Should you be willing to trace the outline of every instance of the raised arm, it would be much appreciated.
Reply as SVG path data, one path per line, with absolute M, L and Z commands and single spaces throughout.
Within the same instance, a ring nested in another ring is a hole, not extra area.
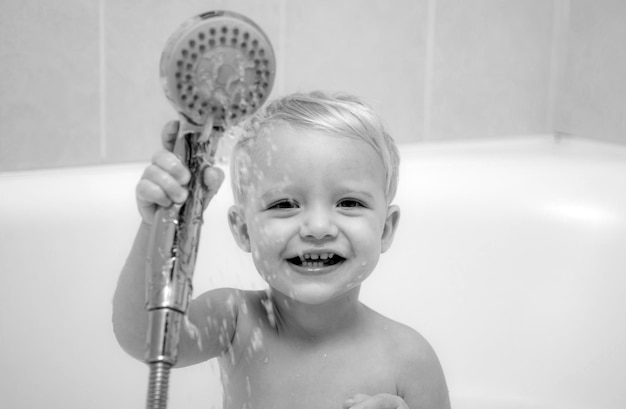
M 162 136 L 164 148 L 153 156 L 151 164 L 147 166 L 137 186 L 136 193 L 137 204 L 142 218 L 137 234 L 126 262 L 119 277 L 113 301 L 113 326 L 118 342 L 125 351 L 137 359 L 144 360 L 148 319 L 148 313 L 145 307 L 146 281 L 146 260 L 153 216 L 158 206 L 167 207 L 174 203 L 182 204 L 189 193 L 185 187 L 190 178 L 189 172 L 176 156 L 171 152 L 177 133 L 178 125 L 175 121 L 165 126 Z M 207 340 L 200 344 L 193 317 L 204 311 L 204 307 L 191 303 L 189 317 L 181 334 L 179 357 L 180 365 L 190 364 L 219 353 L 218 340 L 212 349 Z M 204 182 L 209 190 L 209 194 L 214 194 L 219 188 L 223 179 L 223 172 L 217 168 L 207 168 L 204 172 Z M 232 309 L 216 308 L 213 314 L 233 316 Z M 224 298 L 223 294 L 216 292 L 215 298 Z M 205 294 L 203 304 L 207 304 L 206 300 L 209 296 Z M 199 345 L 203 350 L 198 350 Z

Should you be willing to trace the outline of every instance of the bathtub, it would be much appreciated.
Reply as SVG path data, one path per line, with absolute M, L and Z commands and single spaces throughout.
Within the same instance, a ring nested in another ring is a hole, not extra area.
M 490 141 L 403 145 L 401 179 L 397 202 L 402 208 L 401 224 L 393 246 L 382 258 L 377 271 L 363 285 L 362 301 L 383 313 L 418 329 L 436 348 L 447 377 L 454 409 L 622 409 L 626 407 L 626 154 L 626 147 L 579 140 L 556 140 L 551 137 L 530 137 L 501 142 Z M 67 408 L 144 408 L 148 371 L 147 366 L 126 356 L 115 342 L 111 322 L 111 300 L 117 277 L 139 222 L 134 203 L 134 186 L 145 163 L 0 174 L 0 261 L 4 278 L 0 290 L 0 347 L 5 375 L 0 387 L 4 407 L 15 409 L 40 407 Z M 263 287 L 249 258 L 235 246 L 226 223 L 226 210 L 232 200 L 226 183 L 207 211 L 195 280 L 195 293 L 217 286 Z M 169 408 L 218 408 L 222 399 L 216 362 L 172 371 Z

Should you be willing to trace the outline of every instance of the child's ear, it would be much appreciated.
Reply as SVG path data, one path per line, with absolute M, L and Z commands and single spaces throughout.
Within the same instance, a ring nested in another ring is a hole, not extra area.
M 229 226 L 235 240 L 240 248 L 246 252 L 250 252 L 251 250 L 247 224 L 240 208 L 236 206 L 231 206 L 229 210 L 228 215 Z
M 382 235 L 381 240 L 381 251 L 383 253 L 389 249 L 393 241 L 397 227 L 399 222 L 400 214 L 400 207 L 396 205 L 392 205 L 388 207 Z

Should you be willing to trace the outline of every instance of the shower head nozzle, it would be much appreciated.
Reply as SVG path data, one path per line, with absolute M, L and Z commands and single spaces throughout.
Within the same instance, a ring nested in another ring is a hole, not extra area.
M 186 120 L 195 125 L 203 125 L 212 120 L 214 127 L 227 128 L 255 112 L 267 100 L 273 85 L 276 68 L 274 53 L 269 40 L 263 31 L 250 19 L 231 11 L 213 11 L 195 17 L 185 22 L 170 38 L 162 54 L 160 66 L 162 85 L 168 98 L 177 110 Z

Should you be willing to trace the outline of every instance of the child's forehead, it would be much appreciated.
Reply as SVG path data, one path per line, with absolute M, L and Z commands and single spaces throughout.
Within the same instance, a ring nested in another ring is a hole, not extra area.
M 265 157 L 269 154 L 276 153 L 288 153 L 299 148 L 308 148 L 325 145 L 353 145 L 368 144 L 363 140 L 356 136 L 343 134 L 339 132 L 333 132 L 311 128 L 303 128 L 294 126 L 287 124 L 280 124 L 271 126 L 259 133 L 254 144 L 253 153 L 260 154 L 256 157 Z
M 296 129 L 289 127 L 282 127 L 260 137 L 255 144 L 254 151 L 250 156 L 250 168 L 252 175 L 261 180 L 269 175 L 278 176 L 286 180 L 291 180 L 298 176 L 306 179 L 322 175 L 329 177 L 333 175 L 344 177 L 350 177 L 357 173 L 361 179 L 370 176 L 376 179 L 384 179 L 384 165 L 377 152 L 366 142 L 354 137 L 332 134 L 322 131 L 306 129 Z
M 365 175 L 384 178 L 385 166 L 379 154 L 366 142 L 353 136 L 348 136 L 311 129 L 299 129 L 288 126 L 283 126 L 258 137 L 249 159 L 249 165 L 253 175 L 261 179 L 269 173 L 274 174 L 282 172 L 287 178 L 290 173 L 297 172 L 301 177 L 303 173 L 310 177 L 324 169 L 328 169 L 342 175 L 352 172 L 360 172 L 363 178 Z

